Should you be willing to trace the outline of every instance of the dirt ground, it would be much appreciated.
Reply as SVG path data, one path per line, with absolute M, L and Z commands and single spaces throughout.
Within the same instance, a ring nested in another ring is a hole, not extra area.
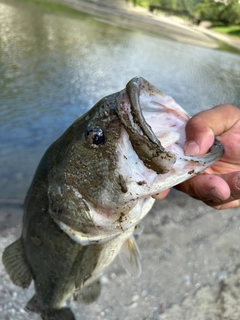
M 117 258 L 104 274 L 102 278 L 103 287 L 101 295 L 97 302 L 90 305 L 79 305 L 71 303 L 77 319 L 86 320 L 104 319 L 109 320 L 153 320 L 157 319 L 178 320 L 238 320 L 240 316 L 240 258 L 239 238 L 240 222 L 240 209 L 217 211 L 208 207 L 202 203 L 179 192 L 175 192 L 166 199 L 156 202 L 153 209 L 144 220 L 144 233 L 137 239 L 142 258 L 142 275 L 136 279 L 126 274 Z M 2 264 L 0 264 L 0 320 L 13 320 L 40 319 L 36 314 L 28 313 L 24 310 L 24 306 L 33 294 L 33 286 L 26 290 L 17 287 L 12 284 L 6 274 Z M 20 233 L 20 227 L 1 231 L 0 236 L 0 255 L 6 245 L 10 244 Z

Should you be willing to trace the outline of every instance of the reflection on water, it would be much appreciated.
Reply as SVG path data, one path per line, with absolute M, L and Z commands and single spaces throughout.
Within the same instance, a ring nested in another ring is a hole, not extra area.
M 131 78 L 137 75 L 142 76 L 162 90 L 176 99 L 179 104 L 192 114 L 217 104 L 226 102 L 240 106 L 240 55 L 187 45 L 111 26 L 95 20 L 90 16 L 70 11 L 56 11 L 30 3 L 11 0 L 0 0 L 0 124 L 0 147 L 1 151 L 0 166 L 0 182 L 2 206 L 5 200 L 22 202 L 38 162 L 46 149 L 73 121 L 87 110 L 102 97 L 122 89 Z

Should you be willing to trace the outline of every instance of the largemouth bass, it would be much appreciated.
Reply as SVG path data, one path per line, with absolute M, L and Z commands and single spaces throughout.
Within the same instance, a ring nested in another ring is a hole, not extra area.
M 183 150 L 185 139 L 185 126 L 190 117 L 172 98 L 165 96 L 143 78 L 133 78 L 122 91 L 103 98 L 89 111 L 73 123 L 60 138 L 51 145 L 40 162 L 25 200 L 22 233 L 20 238 L 5 249 L 2 259 L 7 272 L 15 285 L 27 288 L 33 279 L 36 293 L 27 305 L 27 309 L 40 314 L 43 320 L 75 320 L 72 310 L 65 304 L 73 295 L 75 300 L 88 303 L 97 299 L 100 293 L 100 276 L 103 271 L 114 259 L 119 254 L 125 269 L 134 276 L 139 276 L 141 269 L 139 252 L 134 235 L 140 222 L 149 211 L 154 203 L 152 196 L 192 177 L 211 165 L 223 155 L 224 149 L 217 140 L 207 154 L 201 157 L 185 156 Z

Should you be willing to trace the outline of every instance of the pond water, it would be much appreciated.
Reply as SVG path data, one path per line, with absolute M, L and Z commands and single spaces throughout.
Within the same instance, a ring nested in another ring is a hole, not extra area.
M 142 76 L 165 93 L 171 96 L 192 115 L 199 111 L 221 103 L 230 103 L 240 106 L 240 55 L 232 53 L 178 43 L 164 38 L 154 37 L 135 31 L 122 29 L 99 21 L 91 16 L 69 10 L 56 9 L 31 3 L 11 0 L 0 0 L 0 151 L 0 172 L 1 206 L 22 203 L 39 160 L 50 143 L 60 136 L 68 126 L 101 98 L 122 89 L 133 76 Z

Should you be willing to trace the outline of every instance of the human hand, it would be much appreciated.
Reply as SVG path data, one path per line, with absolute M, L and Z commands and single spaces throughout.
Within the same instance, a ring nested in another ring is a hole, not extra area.
M 202 173 L 178 185 L 175 188 L 199 200 L 201 200 L 208 205 L 217 209 L 223 209 L 236 207 L 240 206 L 240 109 L 230 105 L 224 104 L 199 113 L 192 117 L 186 125 L 186 133 L 187 141 L 185 147 L 185 155 L 204 155 L 210 148 L 214 141 L 215 137 L 221 142 L 225 149 L 225 155 Z M 165 197 L 169 190 L 168 189 L 154 198 L 161 199 Z

